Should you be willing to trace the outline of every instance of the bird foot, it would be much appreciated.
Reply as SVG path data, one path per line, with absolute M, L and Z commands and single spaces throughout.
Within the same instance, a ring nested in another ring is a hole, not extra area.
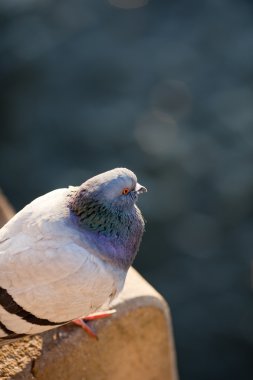
M 94 313 L 82 318 L 81 318 L 71 321 L 75 324 L 81 327 L 89 336 L 98 340 L 98 337 L 94 330 L 90 327 L 88 325 L 86 322 L 94 320 L 101 319 L 109 317 L 115 313 L 117 311 L 114 309 L 111 310 L 99 312 Z

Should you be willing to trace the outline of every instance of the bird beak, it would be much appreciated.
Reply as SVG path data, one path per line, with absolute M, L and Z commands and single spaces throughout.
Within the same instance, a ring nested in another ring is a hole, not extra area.
M 137 182 L 135 189 L 135 190 L 138 194 L 147 192 L 147 189 L 143 186 L 138 183 Z

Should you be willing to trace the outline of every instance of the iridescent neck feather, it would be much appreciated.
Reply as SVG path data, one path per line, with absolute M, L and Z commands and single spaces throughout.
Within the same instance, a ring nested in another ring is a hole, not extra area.
M 79 189 L 70 192 L 68 206 L 71 211 L 73 220 L 79 227 L 92 245 L 107 259 L 119 266 L 126 269 L 131 265 L 139 248 L 144 229 L 144 221 L 140 211 L 134 203 L 125 205 L 115 204 L 113 202 L 105 201 L 101 202 L 98 198 L 93 196 L 90 192 L 83 191 Z

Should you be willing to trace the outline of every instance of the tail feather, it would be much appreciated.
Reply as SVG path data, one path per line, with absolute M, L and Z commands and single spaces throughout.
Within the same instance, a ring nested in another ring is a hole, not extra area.
M 28 334 L 14 334 L 4 337 L 0 338 L 0 347 L 7 344 L 14 342 L 26 336 L 28 336 Z

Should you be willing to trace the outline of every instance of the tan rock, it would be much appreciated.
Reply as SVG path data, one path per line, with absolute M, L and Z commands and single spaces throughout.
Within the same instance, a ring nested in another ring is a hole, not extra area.
M 1 188 L 0 191 L 0 228 L 16 213 L 10 204 L 7 199 L 1 191 Z

